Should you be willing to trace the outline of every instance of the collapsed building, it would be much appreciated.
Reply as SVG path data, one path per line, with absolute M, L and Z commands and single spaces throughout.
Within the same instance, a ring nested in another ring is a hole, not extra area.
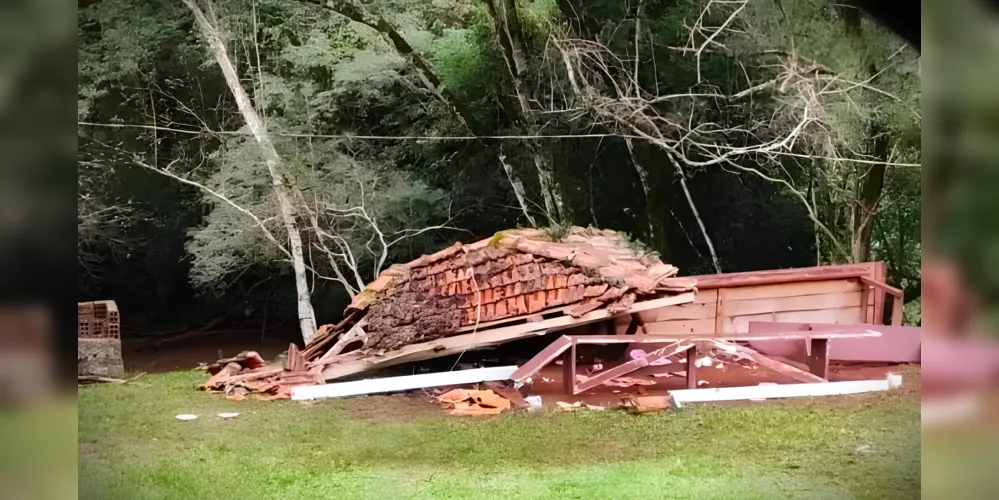
M 488 239 L 468 244 L 457 243 L 436 253 L 423 256 L 410 263 L 392 265 L 351 301 L 340 324 L 322 326 L 308 346 L 296 355 L 303 359 L 294 361 L 312 383 L 320 383 L 379 368 L 491 346 L 560 328 L 597 321 L 628 313 L 639 302 L 665 298 L 663 305 L 693 301 L 694 280 L 676 277 L 677 267 L 661 262 L 657 255 L 637 249 L 624 234 L 609 230 L 573 227 L 557 238 L 541 229 L 518 229 L 501 232 Z M 274 390 L 275 384 L 248 383 L 282 376 L 275 369 L 260 372 L 237 374 L 232 381 L 253 390 Z
M 677 278 L 677 268 L 636 247 L 625 235 L 609 230 L 572 227 L 562 235 L 539 229 L 515 229 L 469 244 L 457 243 L 439 252 L 388 268 L 351 301 L 340 324 L 322 326 L 304 350 L 292 345 L 284 367 L 256 367 L 233 361 L 200 388 L 242 398 L 253 392 L 266 399 L 329 397 L 384 391 L 387 386 L 413 388 L 462 383 L 512 381 L 515 389 L 529 383 L 549 364 L 561 365 L 562 392 L 573 395 L 602 386 L 639 383 L 657 384 L 656 377 L 682 376 L 688 390 L 699 390 L 698 369 L 707 355 L 735 366 L 763 367 L 784 378 L 819 386 L 793 388 L 801 394 L 857 389 L 828 387 L 829 360 L 835 356 L 848 361 L 919 362 L 919 328 L 901 327 L 902 291 L 885 284 L 884 262 Z M 556 332 L 562 336 L 530 352 L 531 359 L 511 366 L 482 369 L 483 378 L 467 369 L 460 377 L 453 372 L 339 383 L 342 379 L 392 366 L 480 350 Z M 612 355 L 608 363 L 582 361 L 580 346 L 589 346 Z M 871 382 L 882 390 L 895 384 L 889 380 Z M 873 329 L 889 315 L 893 326 Z M 764 354 L 780 352 L 781 361 Z M 721 397 L 689 394 L 685 398 Z

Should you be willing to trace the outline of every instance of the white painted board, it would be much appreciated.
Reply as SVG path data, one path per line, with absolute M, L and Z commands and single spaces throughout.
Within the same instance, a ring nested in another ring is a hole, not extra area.
M 302 400 L 343 397 L 368 394 L 386 393 L 441 386 L 469 384 L 488 381 L 509 380 L 512 374 L 517 370 L 518 366 L 505 366 L 475 369 L 394 377 L 368 379 L 311 386 L 300 386 L 292 388 L 291 400 Z
M 901 375 L 889 374 L 887 378 L 883 380 L 849 381 L 769 385 L 677 390 L 669 392 L 677 406 L 688 403 L 727 401 L 778 398 L 805 397 L 841 395 L 880 391 L 884 391 L 901 386 Z

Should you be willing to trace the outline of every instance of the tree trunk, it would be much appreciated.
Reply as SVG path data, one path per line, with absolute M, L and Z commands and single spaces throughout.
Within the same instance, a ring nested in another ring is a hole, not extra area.
M 448 107 L 473 135 L 479 136 L 485 133 L 466 105 L 456 97 L 440 80 L 434 72 L 429 62 L 418 53 L 388 20 L 381 16 L 375 15 L 368 11 L 361 5 L 356 4 L 349 0 L 299 0 L 308 3 L 312 3 L 337 13 L 355 22 L 368 26 L 381 34 L 384 40 L 395 49 L 396 53 L 408 61 L 427 90 Z M 506 175 L 524 216 L 532 225 L 536 225 L 535 220 L 530 214 L 521 180 L 503 160 L 501 151 L 497 155 Z M 482 142 L 484 146 L 492 150 L 492 146 Z
M 513 121 L 518 124 L 525 135 L 537 135 L 536 117 L 530 107 L 529 97 L 523 88 L 523 79 L 527 66 L 521 30 L 514 0 L 486 0 L 487 9 L 493 29 L 497 36 L 513 85 L 519 106 L 510 110 L 514 113 Z M 539 141 L 533 140 L 529 142 L 538 176 L 541 192 L 548 218 L 553 222 L 571 222 L 571 216 L 562 198 L 562 189 L 553 172 L 550 155 Z
M 271 141 L 264 125 L 241 83 L 216 27 L 209 20 L 193 0 L 181 0 L 194 14 L 197 25 L 207 40 L 209 47 L 221 70 L 247 125 L 260 148 L 269 172 L 283 222 L 287 231 L 292 258 L 297 297 L 298 318 L 304 343 L 308 344 L 317 328 L 307 280 L 302 241 L 295 218 L 295 210 L 289 199 L 281 174 L 277 170 L 280 159 Z
M 884 184 L 886 165 L 881 164 L 870 167 L 862 181 L 858 195 L 851 214 L 851 258 L 855 264 L 870 261 L 870 252 L 873 229 Z M 877 139 L 876 149 L 880 157 L 885 154 L 887 139 L 882 136 Z

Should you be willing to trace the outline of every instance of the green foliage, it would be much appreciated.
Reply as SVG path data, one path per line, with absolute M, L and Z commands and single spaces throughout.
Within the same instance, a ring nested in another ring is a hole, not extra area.
M 548 225 L 540 228 L 541 234 L 553 242 L 560 242 L 568 235 L 572 225 L 568 222 L 564 221 L 560 222 L 553 222 Z
M 353 0 L 374 15 L 385 17 L 428 63 L 443 87 L 430 92 L 411 64 L 376 30 L 309 3 L 283 0 L 221 1 L 212 4 L 231 57 L 282 158 L 280 171 L 295 199 L 311 261 L 324 275 L 330 272 L 308 215 L 318 213 L 320 226 L 344 236 L 366 280 L 375 263 L 367 247 L 375 232 L 355 219 L 336 217 L 333 210 L 364 205 L 386 234 L 439 224 L 453 215 L 453 224 L 495 245 L 522 217 L 499 155 L 522 182 L 532 211 L 542 206 L 535 157 L 549 158 L 571 216 L 539 230 L 559 242 L 573 225 L 591 224 L 629 233 L 625 242 L 638 253 L 666 256 L 686 274 L 713 272 L 704 242 L 667 158 L 657 147 L 635 139 L 632 154 L 619 137 L 524 140 L 425 140 L 422 136 L 523 135 L 531 131 L 518 119 L 516 91 L 482 2 L 465 0 Z M 279 303 L 280 314 L 295 315 L 286 258 L 248 216 L 212 197 L 133 166 L 135 157 L 216 189 L 260 218 L 279 241 L 286 240 L 269 176 L 253 140 L 231 133 L 246 129 L 225 82 L 181 3 L 130 3 L 123 0 L 104 0 L 78 16 L 80 120 L 184 129 L 198 134 L 131 128 L 80 128 L 80 159 L 98 160 L 116 173 L 106 186 L 89 188 L 91 207 L 126 199 L 153 222 L 128 225 L 119 236 L 149 244 L 135 246 L 122 266 L 100 263 L 104 291 L 143 289 L 139 303 L 191 307 L 186 298 L 196 291 L 226 314 L 236 303 L 258 312 Z M 693 55 L 672 49 L 688 43 L 688 25 L 699 16 L 704 0 L 642 3 L 638 81 L 649 95 L 682 94 L 693 88 L 736 92 L 778 75 L 778 53 L 794 53 L 862 86 L 824 101 L 823 123 L 794 143 L 795 155 L 875 157 L 876 129 L 888 135 L 892 162 L 920 162 L 920 86 L 917 55 L 866 21 L 860 39 L 847 38 L 836 10 L 823 0 L 749 3 L 733 30 L 717 40 L 729 48 L 704 54 L 699 83 Z M 687 182 L 726 271 L 807 265 L 839 258 L 822 238 L 817 258 L 814 226 L 792 190 L 725 166 L 689 169 Z M 618 132 L 604 123 L 585 120 L 551 37 L 578 37 L 605 45 L 631 69 L 635 50 L 636 2 L 521 0 L 517 2 L 528 67 L 519 84 L 536 116 L 540 134 L 559 135 Z M 889 169 L 871 246 L 873 258 L 888 261 L 890 281 L 919 297 L 919 169 Z M 850 238 L 849 212 L 865 169 L 847 163 L 791 157 L 759 167 L 815 197 L 818 216 L 841 240 Z M 796 95 L 767 91 L 733 105 L 656 103 L 665 116 L 735 128 L 776 119 L 756 137 L 734 133 L 731 141 L 771 139 L 798 115 L 786 111 Z M 386 264 L 407 260 L 450 243 L 456 235 L 431 231 L 393 247 Z M 316 306 L 321 317 L 340 314 L 344 297 L 337 287 L 316 279 Z M 478 130 L 470 131 L 456 115 L 453 103 L 468 110 Z M 724 22 L 726 8 L 715 4 L 708 25 Z M 648 168 L 647 197 L 632 158 Z M 568 26 L 577 6 L 589 16 L 585 23 Z M 384 136 L 407 139 L 361 139 L 357 136 Z M 442 102 L 437 92 L 448 94 L 455 102 Z M 757 168 L 756 157 L 740 165 Z

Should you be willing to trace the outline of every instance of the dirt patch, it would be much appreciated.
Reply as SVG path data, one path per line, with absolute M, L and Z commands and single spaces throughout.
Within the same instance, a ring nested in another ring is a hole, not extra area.
M 347 412 L 352 419 L 371 420 L 381 422 L 403 422 L 423 418 L 439 417 L 445 414 L 439 403 L 432 398 L 421 393 L 408 393 L 404 394 L 361 396 L 343 400 Z
M 96 459 L 100 457 L 99 447 L 94 443 L 78 443 L 78 457 L 81 459 Z

